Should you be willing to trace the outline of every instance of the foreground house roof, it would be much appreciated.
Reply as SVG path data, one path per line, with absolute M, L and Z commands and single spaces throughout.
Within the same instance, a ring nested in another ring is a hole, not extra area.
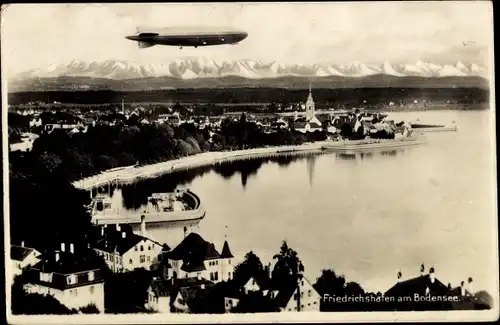
M 12 260 L 21 261 L 21 262 L 25 260 L 32 252 L 36 251 L 35 249 L 21 246 L 13 245 L 11 245 L 10 252 L 10 256 Z
M 190 233 L 179 245 L 170 252 L 167 255 L 169 259 L 175 260 L 198 261 L 198 262 L 207 260 L 212 259 L 217 259 L 221 257 L 219 253 L 216 249 L 213 243 L 210 243 L 206 241 L 199 235 L 195 233 Z

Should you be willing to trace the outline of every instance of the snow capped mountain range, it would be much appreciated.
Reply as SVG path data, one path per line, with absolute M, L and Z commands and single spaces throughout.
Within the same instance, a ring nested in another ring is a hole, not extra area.
M 186 80 L 201 78 L 215 78 L 229 76 L 236 76 L 251 79 L 275 78 L 288 76 L 305 77 L 325 77 L 329 76 L 350 77 L 365 77 L 375 75 L 384 75 L 400 77 L 413 76 L 432 78 L 433 77 L 458 77 L 473 76 L 488 77 L 488 69 L 473 63 L 458 62 L 454 64 L 439 65 L 420 61 L 410 64 L 392 64 L 388 62 L 381 64 L 366 64 L 359 62 L 354 62 L 347 64 L 318 64 L 310 65 L 288 64 L 281 64 L 277 62 L 267 62 L 248 60 L 222 61 L 218 62 L 208 58 L 193 58 L 177 59 L 159 64 L 145 64 L 116 60 L 109 60 L 101 62 L 86 62 L 74 60 L 66 64 L 53 64 L 44 69 L 31 70 L 20 74 L 16 79 L 70 76 L 104 78 L 117 80 L 164 77 L 172 77 Z

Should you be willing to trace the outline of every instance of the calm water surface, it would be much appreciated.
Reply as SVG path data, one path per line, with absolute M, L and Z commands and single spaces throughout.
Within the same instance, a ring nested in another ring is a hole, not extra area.
M 395 120 L 414 120 L 419 118 L 421 123 L 450 123 L 455 119 L 460 132 L 426 133 L 429 143 L 418 147 L 390 152 L 344 157 L 333 153 L 273 161 L 254 160 L 225 166 L 217 169 L 207 168 L 143 182 L 114 191 L 114 198 L 121 201 L 125 212 L 140 206 L 152 192 L 170 191 L 181 181 L 201 197 L 208 214 L 196 230 L 207 240 L 215 243 L 219 251 L 226 235 L 234 255 L 242 256 L 252 249 L 267 264 L 285 239 L 298 252 L 306 267 L 306 275 L 314 282 L 323 268 L 330 268 L 345 275 L 348 281 L 358 281 L 366 291 L 385 291 L 396 282 L 397 271 L 401 270 L 404 278 L 418 276 L 421 262 L 428 268 L 434 265 L 438 279 L 456 286 L 469 276 L 473 277 L 476 289 L 486 289 L 494 296 L 496 292 L 498 271 L 497 264 L 495 171 L 492 115 L 489 111 L 473 112 L 441 111 L 437 112 L 391 113 Z M 165 234 L 163 240 L 168 242 L 177 241 L 182 236 L 180 231 L 175 235 Z

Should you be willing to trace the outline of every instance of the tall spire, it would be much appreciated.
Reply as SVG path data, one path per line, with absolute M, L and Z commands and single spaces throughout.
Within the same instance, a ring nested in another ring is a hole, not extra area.
M 312 93 L 311 80 L 309 83 L 309 93 L 311 94 Z
M 227 226 L 226 224 L 225 229 L 226 229 L 225 238 L 224 244 L 221 253 L 221 258 L 232 258 L 234 257 L 230 250 L 229 245 L 227 241 Z
M 122 113 L 125 113 L 124 104 L 124 100 L 122 97 Z

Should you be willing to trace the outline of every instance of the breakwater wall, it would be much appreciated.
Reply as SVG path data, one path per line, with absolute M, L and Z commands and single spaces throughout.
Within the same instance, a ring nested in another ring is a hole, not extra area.
M 107 171 L 73 182 L 73 185 L 77 188 L 87 190 L 107 184 L 111 182 L 130 183 L 143 179 L 154 177 L 173 172 L 199 167 L 213 165 L 225 162 L 276 155 L 295 154 L 317 151 L 321 151 L 326 141 L 318 141 L 320 142 L 309 143 L 293 146 L 282 146 L 240 150 L 219 152 L 207 152 L 164 162 L 148 165 Z

